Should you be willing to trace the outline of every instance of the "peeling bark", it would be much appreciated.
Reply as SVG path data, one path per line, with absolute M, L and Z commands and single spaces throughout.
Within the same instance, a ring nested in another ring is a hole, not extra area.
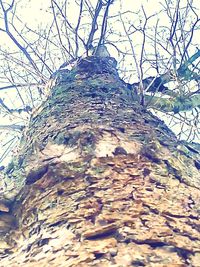
M 48 99 L 32 116 L 28 130 L 24 132 L 18 156 L 6 171 L 3 182 L 4 190 L 1 197 L 0 214 L 0 251 L 1 259 L 0 266 L 18 266 L 22 267 L 43 266 L 149 266 L 199 266 L 200 258 L 200 225 L 199 221 L 200 205 L 200 173 L 197 162 L 200 160 L 199 153 L 194 152 L 186 153 L 185 145 L 179 143 L 174 135 L 163 122 L 139 105 L 136 98 L 117 75 L 116 62 L 113 58 L 88 57 L 80 61 L 71 71 L 63 70 L 57 73 Z

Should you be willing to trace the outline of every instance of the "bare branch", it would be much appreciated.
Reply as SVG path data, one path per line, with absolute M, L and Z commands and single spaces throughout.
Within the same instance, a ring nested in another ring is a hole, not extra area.
M 93 17 L 92 21 L 91 28 L 88 39 L 86 45 L 87 52 L 90 48 L 91 50 L 92 42 L 93 44 L 94 35 L 98 28 L 97 19 L 99 16 L 101 10 L 103 6 L 102 0 L 98 1 L 97 2 L 97 3 Z
M 0 0 L 0 4 L 2 8 L 4 15 L 5 31 L 10 38 L 13 42 L 22 52 L 25 56 L 36 71 L 39 76 L 41 76 L 40 73 L 40 72 L 36 64 L 26 49 L 21 45 L 10 31 L 9 26 L 8 16 L 8 12 L 11 11 L 14 5 L 14 0 L 12 2 L 10 6 L 6 9 L 5 8 L 3 4 L 2 0 Z M 44 78 L 42 77 L 41 77 L 42 79 Z

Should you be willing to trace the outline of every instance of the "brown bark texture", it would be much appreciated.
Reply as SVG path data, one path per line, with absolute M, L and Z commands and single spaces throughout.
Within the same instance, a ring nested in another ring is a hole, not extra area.
M 125 83 L 118 76 L 115 59 L 108 57 L 93 57 L 80 60 L 72 70 L 63 69 L 57 72 L 51 82 L 52 86 L 48 99 L 33 113 L 28 129 L 24 132 L 18 154 L 8 167 L 1 181 L 0 218 L 0 266 L 21 267 L 50 266 L 54 267 L 89 266 L 110 267 L 142 266 L 163 267 L 200 266 L 200 158 L 198 149 L 179 141 L 163 122 L 139 104 L 135 95 L 127 88 Z

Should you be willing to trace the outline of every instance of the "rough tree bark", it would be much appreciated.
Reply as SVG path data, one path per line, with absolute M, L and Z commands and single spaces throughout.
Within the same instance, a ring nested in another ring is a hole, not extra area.
M 175 136 L 162 121 L 139 105 L 135 97 L 119 77 L 116 68 L 116 61 L 110 57 L 93 57 L 84 58 L 71 70 L 60 70 L 54 77 L 50 96 L 32 116 L 28 130 L 24 133 L 18 155 L 8 167 L 1 186 L 5 186 L 1 198 L 0 230 L 1 234 L 0 247 L 1 257 L 0 266 L 20 267 L 45 266 L 117 266 L 200 266 L 200 224 L 199 220 L 200 206 L 200 164 L 198 151 L 177 141 Z

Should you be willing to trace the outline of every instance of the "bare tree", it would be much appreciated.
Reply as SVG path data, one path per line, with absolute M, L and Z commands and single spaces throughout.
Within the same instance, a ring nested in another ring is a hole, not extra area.
M 199 266 L 200 233 L 199 228 L 200 184 L 200 145 L 194 141 L 199 139 L 199 63 L 200 53 L 197 36 L 199 28 L 198 10 L 193 0 L 180 1 L 164 0 L 153 13 L 148 9 L 149 1 L 140 6 L 135 3 L 132 7 L 128 1 L 112 0 L 50 0 L 49 5 L 41 8 L 43 23 L 35 26 L 26 22 L 21 11 L 25 5 L 24 1 L 11 0 L 7 1 L 0 0 L 0 32 L 3 37 L 0 41 L 1 70 L 0 105 L 1 122 L 0 127 L 2 151 L 0 161 L 7 166 L 0 165 L 0 266 L 102 266 Z M 176 134 L 171 131 L 161 119 L 166 120 Z M 12 160 L 8 159 L 12 149 L 13 153 Z
M 123 4 L 119 1 L 75 1 L 58 1 L 52 0 L 49 8 L 45 11 L 50 18 L 46 28 L 31 28 L 21 19 L 17 13 L 23 2 L 18 2 L 13 0 L 8 3 L 1 1 L 1 15 L 2 25 L 0 29 L 2 33 L 13 52 L 9 52 L 5 45 L 1 45 L 2 78 L 2 85 L 0 90 L 6 92 L 9 96 L 1 98 L 1 115 L 8 117 L 14 124 L 19 123 L 12 113 L 28 113 L 40 103 L 48 93 L 45 86 L 49 78 L 61 65 L 66 66 L 77 61 L 80 57 L 94 53 L 95 47 L 105 44 L 118 61 L 121 77 L 127 81 L 127 85 L 138 95 L 138 100 L 145 106 L 152 109 L 159 116 L 165 117 L 168 124 L 174 129 L 173 124 L 179 123 L 181 131 L 176 130 L 181 139 L 198 140 L 199 136 L 198 124 L 199 88 L 199 52 L 197 40 L 197 32 L 199 25 L 198 11 L 192 0 L 184 2 L 165 0 L 158 11 L 149 15 L 144 6 L 139 10 L 123 10 Z M 6 102 L 12 100 L 11 91 L 19 99 L 13 104 L 17 107 L 12 107 Z M 72 20 L 70 14 L 70 7 L 75 10 L 79 10 Z M 22 126 L 26 124 L 25 118 L 20 125 Z M 164 16 L 165 24 L 161 23 Z M 10 130 L 15 129 L 10 126 Z

